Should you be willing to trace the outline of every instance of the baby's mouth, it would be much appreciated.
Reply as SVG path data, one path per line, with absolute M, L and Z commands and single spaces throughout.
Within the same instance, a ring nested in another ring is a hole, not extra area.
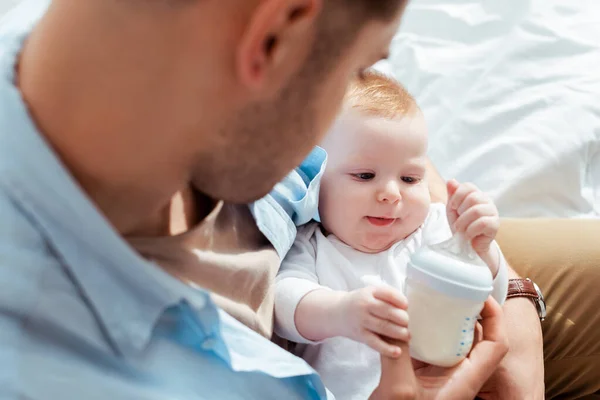
M 376 217 L 372 217 L 368 216 L 367 219 L 372 225 L 380 227 L 386 227 L 391 225 L 398 219 L 394 218 Z

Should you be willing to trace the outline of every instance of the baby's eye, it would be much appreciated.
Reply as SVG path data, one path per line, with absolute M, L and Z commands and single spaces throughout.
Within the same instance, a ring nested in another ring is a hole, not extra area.
M 419 179 L 417 178 L 405 176 L 401 178 L 403 182 L 410 184 L 414 184 L 419 182 Z
M 373 173 L 358 173 L 353 176 L 359 180 L 365 181 L 369 181 L 373 179 L 375 176 L 375 174 Z

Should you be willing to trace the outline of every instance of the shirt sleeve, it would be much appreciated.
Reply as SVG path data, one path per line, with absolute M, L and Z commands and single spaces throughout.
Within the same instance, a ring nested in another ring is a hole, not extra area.
M 507 263 L 500 248 L 498 244 L 494 241 L 491 246 L 495 246 L 499 254 L 499 262 L 498 271 L 495 277 L 493 282 L 493 286 L 492 297 L 501 305 L 503 305 L 506 299 L 508 292 L 508 268 Z
M 297 227 L 308 223 L 314 219 L 318 222 L 318 205 L 320 181 L 326 167 L 327 153 L 321 147 L 315 147 L 302 163 L 277 184 L 269 194 L 248 206 L 260 230 L 275 248 L 281 258 L 286 255 L 293 243 L 297 233 Z
M 281 337 L 299 343 L 316 343 L 306 339 L 298 332 L 295 322 L 295 313 L 299 303 L 308 293 L 317 289 L 329 289 L 320 285 L 316 270 L 316 243 L 314 232 L 318 228 L 318 224 L 310 224 L 299 229 L 295 242 L 283 261 L 279 272 L 275 280 L 275 332 Z
M 277 202 L 296 226 L 301 226 L 318 217 L 318 205 L 320 182 L 326 166 L 327 154 L 324 149 L 317 146 L 312 151 L 303 161 L 301 165 L 296 168 L 291 172 L 280 182 L 276 185 L 269 195 Z

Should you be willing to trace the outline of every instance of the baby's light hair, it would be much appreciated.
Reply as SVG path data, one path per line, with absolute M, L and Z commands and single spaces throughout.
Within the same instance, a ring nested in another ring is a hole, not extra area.
M 415 100 L 405 88 L 398 82 L 392 78 L 385 75 L 374 70 L 367 70 L 351 82 L 346 93 L 345 100 L 345 106 L 365 114 L 371 116 L 393 119 L 398 117 L 414 115 L 420 110 Z

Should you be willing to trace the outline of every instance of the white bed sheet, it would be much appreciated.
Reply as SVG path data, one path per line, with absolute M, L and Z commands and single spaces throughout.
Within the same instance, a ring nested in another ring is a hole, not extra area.
M 600 2 L 596 0 L 413 0 L 404 19 L 403 25 L 393 41 L 391 58 L 376 67 L 396 76 L 416 98 L 424 112 L 430 128 L 430 155 L 444 177 L 474 182 L 494 198 L 502 215 L 520 217 L 600 217 Z
M 0 0 L 0 16 L 4 14 L 22 0 Z

